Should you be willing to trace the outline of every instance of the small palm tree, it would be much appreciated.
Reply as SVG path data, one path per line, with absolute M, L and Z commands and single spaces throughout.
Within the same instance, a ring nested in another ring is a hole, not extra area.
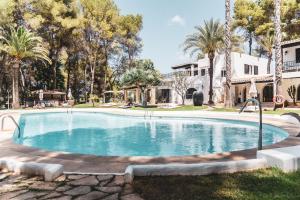
M 274 34 L 270 31 L 268 31 L 266 35 L 262 36 L 257 40 L 259 45 L 267 56 L 268 57 L 267 72 L 269 75 L 270 73 L 270 69 L 273 55 L 274 39 Z
M 213 72 L 214 64 L 213 64 L 216 53 L 223 49 L 224 45 L 224 28 L 222 24 L 218 21 L 215 21 L 212 19 L 208 21 L 204 21 L 204 25 L 202 26 L 196 26 L 195 28 L 197 32 L 193 33 L 195 34 L 188 35 L 184 43 L 184 50 L 185 52 L 190 51 L 191 55 L 191 56 L 196 53 L 208 54 L 208 56 L 210 64 L 209 73 L 210 78 L 209 97 L 209 104 L 213 104 Z
M 16 28 L 10 28 L 10 31 L 0 35 L 0 50 L 6 53 L 11 59 L 13 74 L 12 72 L 13 86 L 13 101 L 12 105 L 15 109 L 20 107 L 19 96 L 19 79 L 20 65 L 23 60 L 32 58 L 37 59 L 51 63 L 51 61 L 48 56 L 48 51 L 43 45 L 42 38 L 37 36 L 33 33 L 22 27 Z

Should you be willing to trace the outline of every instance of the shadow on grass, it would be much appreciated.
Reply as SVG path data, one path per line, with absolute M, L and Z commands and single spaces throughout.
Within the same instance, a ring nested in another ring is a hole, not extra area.
M 271 200 L 275 199 L 282 200 L 293 200 L 300 199 L 300 172 L 286 174 L 276 169 L 269 169 L 265 170 L 260 170 L 252 172 L 238 173 L 233 174 L 213 175 L 197 177 L 145 177 L 135 178 L 134 185 L 135 192 L 139 193 L 145 200 L 225 200 Z

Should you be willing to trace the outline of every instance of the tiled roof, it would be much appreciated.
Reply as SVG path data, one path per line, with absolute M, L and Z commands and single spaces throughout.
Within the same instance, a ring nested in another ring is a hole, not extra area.
M 300 38 L 292 40 L 282 42 L 281 44 L 282 46 L 285 45 L 296 43 L 300 42 Z
M 176 69 L 188 66 L 194 65 L 198 65 L 198 63 L 196 62 L 186 62 L 188 63 L 184 63 L 176 65 L 171 66 L 172 69 Z
M 273 80 L 273 75 L 268 74 L 266 75 L 250 75 L 242 77 L 237 78 L 233 78 L 232 80 L 232 84 L 238 84 L 247 83 L 251 83 L 251 80 L 254 79 L 256 83 L 257 82 L 272 82 Z

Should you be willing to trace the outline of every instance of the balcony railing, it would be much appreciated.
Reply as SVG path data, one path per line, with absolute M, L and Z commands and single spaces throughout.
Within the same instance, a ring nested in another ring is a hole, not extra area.
M 298 63 L 295 61 L 286 61 L 288 62 L 284 62 L 283 65 L 283 72 L 300 72 L 300 63 Z
M 175 72 L 164 74 L 161 76 L 166 79 L 170 79 L 174 77 L 174 75 L 179 74 L 186 76 L 191 76 L 190 71 L 177 71 L 179 72 Z

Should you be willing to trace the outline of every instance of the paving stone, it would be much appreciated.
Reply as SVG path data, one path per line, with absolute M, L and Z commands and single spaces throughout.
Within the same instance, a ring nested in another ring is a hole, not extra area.
M 64 182 L 66 179 L 67 178 L 66 175 L 62 175 L 60 176 L 54 180 L 56 181 L 54 182 Z
M 9 182 L 17 183 L 21 181 L 25 181 L 28 180 L 28 176 L 20 175 L 18 176 L 10 176 L 9 178 Z
M 69 195 L 73 196 L 82 195 L 89 193 L 91 190 L 92 189 L 88 186 L 79 186 L 77 187 L 72 189 L 66 192 L 63 193 Z
M 39 177 L 38 176 L 34 177 L 29 177 L 28 176 L 27 181 L 43 181 L 44 180 L 43 177 Z
M 108 186 L 123 186 L 125 183 L 124 176 L 115 176 L 112 182 L 107 185 Z
M 63 195 L 61 193 L 55 192 L 51 192 L 51 193 L 46 195 L 46 196 L 41 197 L 40 200 L 48 199 L 51 198 L 55 198 L 60 197 Z
M 9 177 L 11 175 L 7 173 L 3 173 L 5 174 L 1 174 L 0 177 L 0 181 L 2 181 Z
M 79 197 L 74 200 L 97 200 L 102 198 L 106 196 L 107 196 L 107 194 L 99 191 L 95 191 L 91 192 L 85 195 Z
M 73 198 L 70 196 L 63 196 L 61 197 L 48 199 L 46 200 L 70 200 Z
M 28 200 L 28 199 L 32 200 L 32 199 L 40 197 L 45 195 L 48 193 L 42 192 L 28 192 L 21 194 L 17 196 L 16 196 L 10 200 Z
M 105 180 L 107 181 L 103 181 L 99 183 L 99 187 L 100 185 L 101 187 L 106 186 L 109 182 L 110 184 L 111 180 Z
M 53 182 L 45 182 L 37 181 L 39 182 L 35 182 L 31 185 L 30 186 L 29 188 L 35 190 L 47 190 L 52 191 L 56 189 L 57 188 L 57 184 Z
M 64 186 L 59 187 L 55 190 L 58 192 L 64 192 L 71 189 L 72 187 L 68 185 L 64 185 Z
M 113 179 L 115 177 L 112 175 L 100 175 L 96 177 L 98 178 L 97 179 L 101 182 L 101 181 L 105 181 Z
M 88 176 L 89 175 L 68 175 L 68 177 L 67 175 L 68 179 L 72 180 L 76 180 L 84 178 Z
M 93 186 L 97 185 L 99 182 L 96 178 L 95 176 L 90 176 L 80 179 L 69 182 L 67 183 L 71 185 L 77 185 L 75 186 L 79 185 L 92 186 Z
M 108 193 L 118 193 L 122 191 L 122 188 L 118 186 L 115 186 L 111 187 L 98 187 L 94 188 L 96 189 L 103 192 Z
M 24 193 L 28 192 L 28 190 L 18 190 L 20 191 L 15 191 L 6 193 L 2 195 L 0 195 L 0 199 L 6 200 L 4 199 L 10 199 Z
M 118 200 L 119 198 L 118 199 L 119 195 L 118 194 L 114 194 L 109 196 L 108 196 L 102 199 L 103 200 Z
M 123 188 L 122 195 L 126 195 L 131 194 L 134 192 L 133 188 L 131 184 L 126 184 Z
M 16 191 L 25 189 L 29 186 L 26 184 L 22 184 L 24 183 L 18 184 L 10 184 L 1 182 L 3 183 L 2 185 L 0 182 L 0 193 L 3 193 Z
M 121 200 L 145 200 L 139 196 L 140 195 L 134 194 L 128 194 L 130 195 L 123 196 L 122 195 Z

